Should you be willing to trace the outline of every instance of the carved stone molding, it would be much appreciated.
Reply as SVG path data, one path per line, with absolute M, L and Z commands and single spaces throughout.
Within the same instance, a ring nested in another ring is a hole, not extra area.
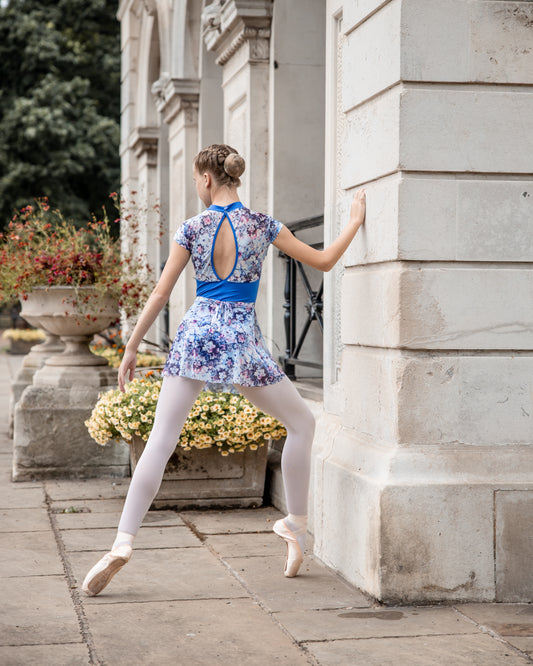
M 247 42 L 249 47 L 248 57 L 250 62 L 267 62 L 269 58 L 272 8 L 271 0 L 217 0 L 206 7 L 202 15 L 202 21 L 203 37 L 208 49 L 216 52 L 217 56 L 216 63 L 223 66 Z
M 256 28 L 251 26 L 243 25 L 242 29 L 216 59 L 217 65 L 224 65 L 238 50 L 245 42 L 249 41 L 249 62 L 268 62 L 269 58 L 270 40 L 271 28 Z
M 199 81 L 195 79 L 170 78 L 169 76 L 164 76 L 152 85 L 152 91 L 157 109 L 163 116 L 164 123 L 170 124 L 177 115 L 181 112 L 185 112 L 185 123 L 189 124 L 197 121 L 197 115 L 199 103 Z
M 159 134 L 159 128 L 155 127 L 140 127 L 133 130 L 130 140 L 130 146 L 137 158 L 145 156 L 148 166 L 157 166 L 157 157 Z

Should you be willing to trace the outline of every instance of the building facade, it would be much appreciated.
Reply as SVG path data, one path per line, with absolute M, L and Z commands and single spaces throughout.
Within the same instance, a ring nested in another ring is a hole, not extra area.
M 162 242 L 156 217 L 146 215 L 144 241 L 152 265 L 161 267 L 178 224 L 201 210 L 192 178 L 192 160 L 200 148 L 217 141 L 231 144 L 247 159 L 240 199 L 247 205 L 273 215 L 309 243 L 328 243 L 345 224 L 353 191 L 363 185 L 367 192 L 367 219 L 339 265 L 325 276 L 306 271 L 307 282 L 286 276 L 287 261 L 272 248 L 264 270 L 257 307 L 262 330 L 275 356 L 283 358 L 317 417 L 309 511 L 317 556 L 357 586 L 383 601 L 460 600 L 531 600 L 533 584 L 529 571 L 533 497 L 533 3 L 501 0 L 120 0 L 119 17 L 122 27 L 122 193 L 149 205 L 158 200 L 162 214 Z M 185 310 L 194 298 L 194 276 L 189 272 L 178 281 L 169 307 L 168 332 L 171 338 Z M 166 322 L 161 321 L 150 333 L 154 340 L 164 339 Z M 294 345 L 308 319 L 310 324 L 300 351 Z

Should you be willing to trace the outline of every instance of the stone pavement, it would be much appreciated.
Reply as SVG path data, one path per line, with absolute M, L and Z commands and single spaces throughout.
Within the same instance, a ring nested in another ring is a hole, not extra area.
M 45 666 L 88 664 L 123 665 L 254 666 L 307 664 L 365 666 L 517 666 L 533 662 L 533 604 L 459 604 L 451 606 L 386 607 L 367 598 L 309 555 L 297 579 L 283 577 L 284 545 L 270 529 L 279 512 L 273 508 L 226 511 L 149 511 L 137 538 L 132 558 L 99 597 L 89 598 L 80 589 L 85 573 L 111 546 L 130 479 L 108 479 L 11 483 L 11 442 L 6 435 L 9 385 L 21 359 L 0 354 L 0 531 L 0 579 L 1 585 L 0 664 L 7 666 L 37 664 Z

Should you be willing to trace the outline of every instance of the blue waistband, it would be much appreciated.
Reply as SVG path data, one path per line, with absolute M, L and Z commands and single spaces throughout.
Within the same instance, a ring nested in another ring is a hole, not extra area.
M 196 280 L 197 288 L 195 295 L 222 301 L 255 303 L 259 285 L 259 280 L 252 282 L 243 283 L 223 281 L 202 281 Z

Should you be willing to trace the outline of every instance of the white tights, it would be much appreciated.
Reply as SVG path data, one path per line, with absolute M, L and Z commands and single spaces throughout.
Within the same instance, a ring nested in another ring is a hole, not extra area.
M 144 451 L 137 464 L 129 487 L 118 529 L 119 533 L 135 536 L 160 487 L 166 465 L 173 452 L 186 419 L 204 384 L 200 381 L 182 377 L 164 377 L 154 419 L 154 425 Z M 286 499 L 289 513 L 302 516 L 307 515 L 307 498 L 309 485 L 311 448 L 315 426 L 314 417 L 290 380 L 286 377 L 279 382 L 263 387 L 253 387 L 235 386 L 239 391 L 259 409 L 280 421 L 287 428 L 287 436 L 282 455 L 281 464 Z

